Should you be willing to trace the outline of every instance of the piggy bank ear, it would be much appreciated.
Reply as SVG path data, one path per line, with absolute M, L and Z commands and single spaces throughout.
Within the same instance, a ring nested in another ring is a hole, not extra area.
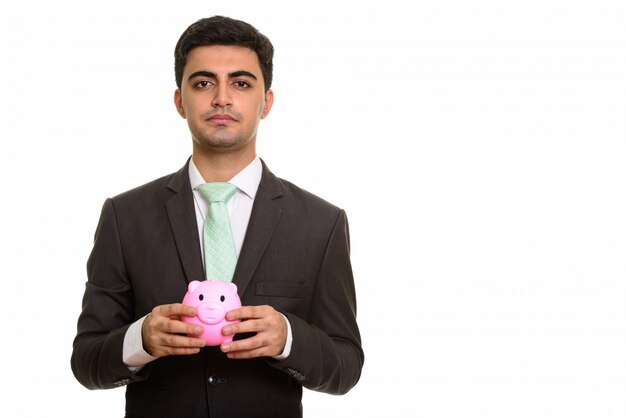
M 237 293 L 237 287 L 234 283 L 230 282 L 232 283 L 228 283 L 228 289 L 230 290 L 231 294 L 236 295 Z
M 188 291 L 191 293 L 199 286 L 201 282 L 199 281 L 193 281 L 189 283 L 188 287 Z

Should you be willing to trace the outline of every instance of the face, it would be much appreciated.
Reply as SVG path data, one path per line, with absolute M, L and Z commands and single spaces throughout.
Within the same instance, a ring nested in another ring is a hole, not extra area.
M 181 88 L 175 92 L 175 104 L 180 115 L 187 120 L 194 144 L 194 152 L 209 153 L 224 153 L 235 152 L 254 155 L 258 124 L 269 112 L 273 103 L 273 94 L 271 90 L 266 93 L 264 89 L 264 81 L 256 53 L 248 48 L 236 46 L 204 46 L 195 48 L 189 52 L 183 74 Z

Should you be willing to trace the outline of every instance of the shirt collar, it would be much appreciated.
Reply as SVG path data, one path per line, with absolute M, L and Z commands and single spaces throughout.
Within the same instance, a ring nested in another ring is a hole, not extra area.
M 262 165 L 259 157 L 255 156 L 254 160 L 227 182 L 235 186 L 242 192 L 246 194 L 249 198 L 254 199 L 260 183 L 262 174 Z M 200 184 L 206 183 L 193 161 L 193 159 L 190 159 L 189 168 L 189 177 L 192 190 Z

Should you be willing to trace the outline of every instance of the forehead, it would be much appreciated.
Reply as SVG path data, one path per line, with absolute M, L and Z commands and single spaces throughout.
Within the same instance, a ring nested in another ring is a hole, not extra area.
M 259 61 L 255 52 L 251 49 L 245 47 L 239 46 L 211 45 L 213 46 L 202 46 L 192 49 L 187 56 L 187 61 L 184 70 L 184 74 L 190 74 L 197 71 L 203 70 L 212 72 L 217 74 L 243 70 L 249 71 L 259 77 L 261 76 L 261 71 Z

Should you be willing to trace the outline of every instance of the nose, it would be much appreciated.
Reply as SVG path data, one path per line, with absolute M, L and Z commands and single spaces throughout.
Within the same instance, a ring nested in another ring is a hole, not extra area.
M 227 84 L 221 83 L 214 90 L 214 95 L 212 103 L 214 107 L 229 107 L 232 103 L 232 99 L 229 91 L 229 87 Z
M 221 306 L 217 304 L 213 303 L 205 303 L 197 306 L 197 315 L 200 320 L 205 323 L 211 325 L 216 324 L 220 322 L 224 319 L 225 315 L 225 309 Z

